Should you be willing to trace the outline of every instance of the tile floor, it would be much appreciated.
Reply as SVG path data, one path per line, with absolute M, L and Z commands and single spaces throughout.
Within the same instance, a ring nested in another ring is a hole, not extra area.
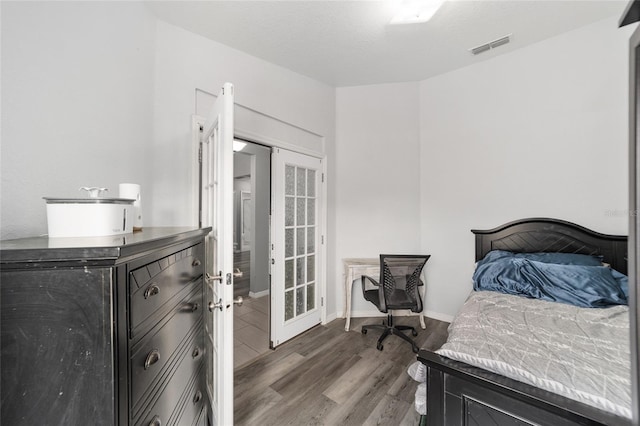
M 269 295 L 258 298 L 244 297 L 243 306 L 234 306 L 234 368 L 239 368 L 265 353 L 270 351 L 269 346 Z

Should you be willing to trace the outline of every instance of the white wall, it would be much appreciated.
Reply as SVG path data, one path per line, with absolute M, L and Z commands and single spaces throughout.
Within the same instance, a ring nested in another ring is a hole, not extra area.
M 251 174 L 251 168 L 252 156 L 249 154 L 245 154 L 241 152 L 234 152 L 233 158 L 234 164 L 234 177 L 236 178 L 250 176 Z M 246 190 L 250 192 L 250 188 Z
M 2 2 L 1 6 L 2 96 L 1 162 L 1 208 L 0 239 L 7 239 L 38 235 L 47 233 L 45 204 L 41 197 L 78 197 L 80 186 L 107 186 L 112 196 L 118 196 L 118 182 L 133 182 L 142 184 L 144 198 L 152 180 L 152 166 L 149 162 L 152 121 L 151 101 L 153 84 L 154 26 L 144 6 L 134 2 Z
M 627 161 L 628 83 L 628 29 L 618 30 L 615 19 L 608 19 L 490 60 L 420 82 L 421 159 L 421 248 L 432 255 L 427 268 L 428 290 L 425 311 L 453 316 L 470 291 L 474 256 L 474 238 L 469 230 L 473 228 L 491 228 L 519 218 L 544 216 L 569 220 L 603 233 L 627 234 L 628 217 L 623 213 L 610 215 L 610 211 L 626 211 L 628 207 Z
M 342 259 L 350 257 L 376 257 L 383 252 L 415 254 L 420 251 L 420 215 L 419 98 L 418 83 L 391 84 L 340 88 L 336 89 L 336 158 L 334 178 L 336 182 L 335 190 L 336 234 L 335 262 L 338 268 L 335 275 L 336 293 L 342 296 L 344 287 Z M 363 299 L 359 282 L 353 286 L 352 311 L 355 316 L 374 315 L 378 312 L 375 307 Z M 343 304 L 338 305 L 338 313 L 342 314 Z

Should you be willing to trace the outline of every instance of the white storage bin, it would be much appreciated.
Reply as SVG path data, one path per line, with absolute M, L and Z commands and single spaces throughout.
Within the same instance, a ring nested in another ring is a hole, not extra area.
M 112 198 L 82 198 L 78 199 L 66 198 L 57 198 L 43 197 L 46 201 L 48 230 L 49 237 L 78 237 L 105 236 L 132 233 L 134 217 L 133 208 L 134 199 Z

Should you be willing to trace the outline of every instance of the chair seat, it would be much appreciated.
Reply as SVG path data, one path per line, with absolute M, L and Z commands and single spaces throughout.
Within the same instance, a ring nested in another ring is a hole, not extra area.
M 411 300 L 406 292 L 402 290 L 394 290 L 390 295 L 387 300 L 386 305 L 387 309 L 407 309 L 414 310 L 416 305 L 415 301 Z M 364 298 L 380 308 L 381 305 L 378 290 L 368 290 L 364 292 Z

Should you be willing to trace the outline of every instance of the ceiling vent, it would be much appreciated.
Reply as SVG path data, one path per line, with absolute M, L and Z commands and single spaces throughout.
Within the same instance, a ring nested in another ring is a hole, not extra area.
M 509 43 L 511 38 L 512 34 L 510 34 L 503 37 L 497 39 L 476 47 L 469 49 L 470 52 L 475 55 L 485 52 L 489 50 L 503 45 Z

